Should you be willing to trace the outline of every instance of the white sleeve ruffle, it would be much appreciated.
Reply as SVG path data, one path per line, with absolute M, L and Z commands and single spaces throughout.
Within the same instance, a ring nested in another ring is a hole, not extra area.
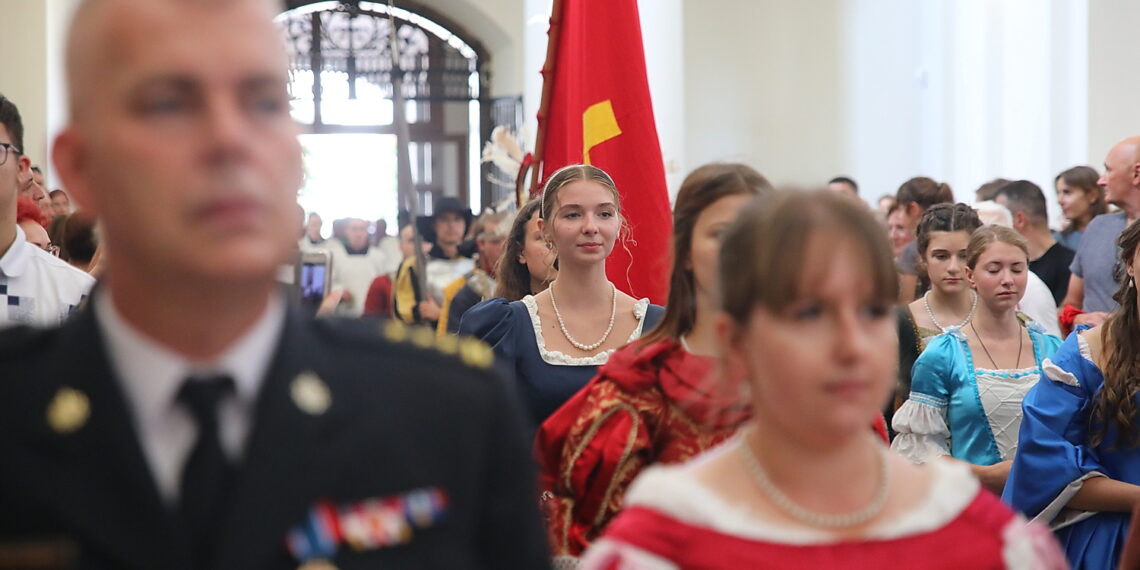
M 1002 531 L 1003 548 L 1002 554 L 1005 567 L 1011 570 L 1062 570 L 1070 567 L 1056 539 L 1047 526 L 1036 521 L 1027 522 L 1020 516 L 1015 516 Z
M 937 398 L 924 394 L 912 392 L 907 400 L 895 413 L 892 420 L 892 427 L 897 434 L 891 444 L 891 449 L 915 463 L 923 463 L 933 458 L 950 454 L 950 431 L 946 422 L 946 403 Z

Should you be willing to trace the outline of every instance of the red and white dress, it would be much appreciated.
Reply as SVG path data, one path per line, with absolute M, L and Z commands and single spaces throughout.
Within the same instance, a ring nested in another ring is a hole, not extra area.
M 686 464 L 648 468 L 626 493 L 625 508 L 584 556 L 581 568 L 659 570 L 685 568 L 842 568 L 849 569 L 914 568 L 931 569 L 1068 568 L 1048 528 L 1026 522 L 979 485 L 965 466 L 943 461 L 931 462 L 926 468 L 934 470 L 933 483 L 924 500 L 912 509 L 872 527 L 860 541 L 836 540 L 830 533 L 799 528 L 789 528 L 727 501 L 694 477 L 694 466 L 717 454 L 732 452 L 741 440 L 737 437 Z

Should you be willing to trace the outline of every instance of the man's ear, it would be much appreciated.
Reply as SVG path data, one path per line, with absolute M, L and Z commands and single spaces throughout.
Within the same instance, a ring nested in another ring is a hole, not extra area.
M 63 186 L 67 191 L 74 201 L 78 202 L 84 210 L 90 212 L 97 217 L 100 215 L 87 178 L 83 173 L 88 163 L 85 159 L 82 139 L 73 129 L 69 128 L 57 135 L 52 148 L 52 159 Z

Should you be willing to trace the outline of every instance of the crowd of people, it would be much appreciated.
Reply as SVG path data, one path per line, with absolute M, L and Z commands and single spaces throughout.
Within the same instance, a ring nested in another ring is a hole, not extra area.
M 1031 181 L 997 179 L 980 187 L 972 204 L 957 202 L 949 184 L 917 176 L 868 207 L 852 177 L 837 176 L 817 191 L 779 189 L 744 163 L 711 163 L 691 171 L 675 195 L 668 299 L 664 307 L 621 291 L 606 275 L 607 259 L 627 239 L 621 187 L 596 165 L 569 165 L 549 176 L 539 197 L 520 206 L 473 213 L 457 197 L 439 196 L 427 216 L 402 216 L 393 237 L 382 220 L 338 219 L 325 238 L 321 216 L 300 210 L 301 152 L 288 108 L 284 59 L 268 9 L 258 0 L 206 3 L 165 0 L 100 0 L 81 2 L 66 49 L 71 121 L 55 141 L 52 157 L 64 189 L 49 191 L 24 151 L 24 128 L 16 104 L 0 95 L 0 476 L 0 566 L 38 554 L 49 568 L 809 568 L 901 566 L 919 568 L 1114 568 L 1131 553 L 1131 515 L 1140 505 L 1140 433 L 1136 426 L 1140 340 L 1140 223 L 1140 137 L 1125 139 L 1108 151 L 1102 175 L 1087 165 L 1066 169 L 1053 180 L 1065 221 L 1050 228 L 1045 192 Z M 289 268 L 309 255 L 323 263 L 331 290 Z M 300 287 L 320 294 L 315 317 L 289 298 Z

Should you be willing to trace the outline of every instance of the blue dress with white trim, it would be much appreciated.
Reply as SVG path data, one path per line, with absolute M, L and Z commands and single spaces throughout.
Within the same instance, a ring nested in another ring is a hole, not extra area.
M 915 362 L 912 372 L 912 386 L 908 399 L 893 417 L 893 427 L 897 434 L 891 448 L 916 462 L 922 462 L 945 454 L 975 465 L 991 465 L 1013 457 L 1017 449 L 1017 436 L 1022 416 L 1021 403 L 1025 395 L 1039 379 L 1042 361 L 1052 355 L 1061 343 L 1059 338 L 1046 334 L 1037 323 L 1029 323 L 1028 330 L 1032 345 L 1033 361 L 1030 367 L 1014 370 L 990 370 L 977 367 L 965 335 L 956 326 L 934 338 Z
M 1111 428 L 1100 446 L 1089 447 L 1089 417 L 1095 396 L 1104 384 L 1104 375 L 1092 360 L 1087 343 L 1081 334 L 1083 329 L 1070 335 L 1054 356 L 1043 364 L 1045 378 L 1024 399 L 1024 419 L 1020 431 L 1021 446 L 1015 459 L 1003 493 L 1003 500 L 1026 515 L 1051 525 L 1073 568 L 1106 569 L 1116 567 L 1128 532 L 1130 513 L 1077 511 L 1066 506 L 1088 478 L 1103 476 L 1140 486 L 1140 452 L 1134 447 L 1113 445 L 1118 440 Z

